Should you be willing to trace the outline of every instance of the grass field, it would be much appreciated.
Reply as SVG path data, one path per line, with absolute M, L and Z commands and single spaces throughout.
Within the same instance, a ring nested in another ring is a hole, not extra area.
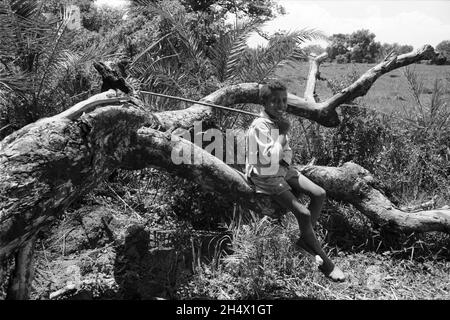
M 404 73 L 406 67 L 402 67 L 382 76 L 375 82 L 366 96 L 359 98 L 358 103 L 371 107 L 384 112 L 402 112 L 404 107 L 408 108 L 414 101 L 414 97 L 410 94 L 409 85 Z M 450 65 L 441 66 L 418 64 L 413 64 L 408 67 L 410 70 L 415 71 L 424 84 L 424 93 L 421 98 L 425 104 L 430 100 L 432 90 L 436 79 L 446 82 L 450 80 Z M 288 85 L 289 91 L 302 97 L 305 88 L 309 67 L 309 63 L 301 63 L 294 67 L 287 66 L 278 71 L 278 76 Z M 348 74 L 353 74 L 358 77 L 375 65 L 358 63 L 350 64 L 323 63 L 320 67 L 321 76 L 326 79 L 338 81 L 344 79 Z M 320 99 L 324 100 L 332 95 L 332 92 L 325 81 L 318 81 L 316 89 Z M 450 96 L 450 88 L 448 88 L 447 95 Z

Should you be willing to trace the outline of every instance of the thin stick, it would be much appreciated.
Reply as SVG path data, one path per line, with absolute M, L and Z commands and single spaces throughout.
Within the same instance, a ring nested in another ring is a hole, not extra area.
M 13 125 L 9 124 L 5 126 L 1 128 L 0 127 L 0 132 L 2 132 L 2 131 L 7 129 L 8 128 L 12 126 Z
M 119 196 L 113 188 L 108 184 L 106 184 L 109 189 L 123 202 L 125 206 L 129 208 L 132 212 L 133 213 L 136 215 L 139 220 L 142 220 L 143 218 L 129 205 L 127 203 L 123 198 Z
M 211 103 L 193 100 L 185 98 L 173 96 L 157 93 L 146 91 L 141 91 L 139 92 L 155 96 L 163 97 L 177 100 L 191 103 L 203 105 L 207 106 L 221 109 L 234 112 L 241 113 L 257 117 L 261 117 L 259 114 L 246 111 L 232 108 L 218 105 Z M 356 104 L 340 104 L 341 107 L 355 107 L 362 108 L 377 112 L 397 119 L 406 123 L 411 124 L 417 127 L 421 127 L 411 121 L 407 119 L 400 118 L 382 111 L 380 110 L 374 109 Z
M 193 100 L 190 99 L 173 96 L 157 93 L 146 91 L 140 91 L 138 92 L 161 97 L 163 97 L 178 100 L 191 103 L 203 105 L 216 108 L 223 109 L 229 111 L 241 113 L 254 116 L 256 117 L 260 117 L 260 115 L 259 114 L 246 111 L 227 107 L 218 105 L 211 103 Z

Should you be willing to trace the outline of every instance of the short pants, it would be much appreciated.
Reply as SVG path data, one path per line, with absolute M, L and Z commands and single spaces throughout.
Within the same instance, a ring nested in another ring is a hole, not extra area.
M 300 172 L 293 167 L 281 165 L 276 175 L 272 176 L 259 176 L 252 174 L 249 179 L 254 184 L 256 193 L 262 193 L 270 195 L 278 195 L 284 192 L 292 189 L 286 180 L 288 180 L 294 177 L 299 177 Z

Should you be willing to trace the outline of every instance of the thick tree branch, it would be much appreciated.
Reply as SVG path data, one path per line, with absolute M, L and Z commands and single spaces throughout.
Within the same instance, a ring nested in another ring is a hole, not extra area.
M 141 128 L 138 132 L 137 139 L 135 144 L 124 157 L 121 167 L 130 170 L 135 170 L 150 167 L 157 167 L 199 184 L 205 192 L 213 192 L 227 196 L 232 201 L 236 201 L 248 208 L 257 209 L 254 191 L 247 182 L 245 176 L 240 172 L 229 166 L 214 156 L 189 141 L 179 137 L 170 135 L 148 128 Z M 190 152 L 190 163 L 173 164 L 172 153 L 178 153 L 182 150 Z
M 67 206 L 81 195 L 88 191 L 106 176 L 122 162 L 122 156 L 135 138 L 137 129 L 148 120 L 147 116 L 133 104 L 124 104 L 120 106 L 106 106 L 83 115 L 78 119 L 73 121 L 67 118 L 53 117 L 40 120 L 17 131 L 0 142 L 0 257 L 5 256 L 24 243 L 42 226 L 55 216 L 60 215 Z
M 227 165 L 217 158 L 186 140 L 178 137 L 170 137 L 163 133 L 147 128 L 139 129 L 135 148 L 131 149 L 129 154 L 123 157 L 123 166 L 128 169 L 138 169 L 150 166 L 161 168 L 199 184 L 207 192 L 214 192 L 237 202 L 242 206 L 258 211 L 262 210 L 261 202 L 267 206 L 268 198 L 262 195 L 256 195 L 247 182 L 243 174 Z M 378 190 L 372 186 L 374 179 L 367 170 L 356 164 L 349 162 L 340 167 L 307 166 L 298 168 L 305 176 L 323 187 L 332 198 L 348 202 L 352 204 L 372 221 L 378 225 L 406 232 L 416 232 L 439 231 L 450 233 L 450 210 L 433 210 L 410 213 L 401 210 L 396 207 Z M 171 158 L 173 150 L 191 150 L 191 164 L 185 164 L 175 165 Z
M 326 109 L 336 109 L 340 104 L 347 103 L 358 97 L 365 95 L 371 87 L 372 85 L 380 76 L 393 70 L 422 60 L 431 59 L 436 54 L 432 46 L 426 45 L 414 52 L 412 52 L 398 56 L 394 54 L 389 54 L 383 61 L 367 71 L 357 80 L 355 82 L 332 97 L 326 100 L 324 107 Z
M 310 71 L 306 87 L 305 94 L 306 101 L 293 95 L 289 95 L 288 100 L 289 107 L 288 112 L 317 122 L 325 126 L 330 127 L 337 126 L 340 121 L 336 109 L 339 105 L 350 102 L 356 98 L 365 95 L 374 83 L 380 76 L 393 70 L 419 61 L 429 59 L 436 55 L 433 46 L 426 45 L 421 48 L 412 52 L 398 56 L 394 54 L 390 54 L 381 62 L 364 73 L 361 77 L 348 87 L 321 103 L 314 103 L 314 91 L 320 62 L 326 58 L 325 53 L 310 61 Z
M 211 122 L 213 116 L 215 111 L 211 107 L 195 104 L 190 107 L 182 110 L 179 110 L 160 112 L 154 114 L 155 120 L 150 127 L 166 130 L 174 126 L 187 129 L 193 127 L 194 121 L 203 121 L 206 125 Z M 220 89 L 201 99 L 203 101 L 225 106 L 229 106 L 241 103 L 260 103 L 260 91 L 261 85 L 254 83 L 244 83 L 242 84 L 234 85 Z
M 441 209 L 413 212 L 409 212 L 403 211 L 396 207 L 391 202 L 384 194 L 374 187 L 374 178 L 366 169 L 354 163 L 349 162 L 340 167 L 332 167 L 312 166 L 298 167 L 303 174 L 326 190 L 328 195 L 335 199 L 345 201 L 351 203 L 362 213 L 377 225 L 406 232 L 420 232 L 438 231 L 450 233 L 450 210 L 446 209 Z
M 28 299 L 34 275 L 34 270 L 33 266 L 34 258 L 34 249 L 37 238 L 35 234 L 33 237 L 20 248 L 16 254 L 15 261 L 15 265 L 17 266 L 14 271 L 9 282 L 7 297 L 8 300 L 23 300 Z
M 320 73 L 319 72 L 319 67 L 320 63 L 324 61 L 328 56 L 326 52 L 314 58 L 310 59 L 310 67 L 309 71 L 308 78 L 305 90 L 304 97 L 306 101 L 315 102 L 316 102 L 315 90 L 316 86 L 316 81 L 319 77 Z

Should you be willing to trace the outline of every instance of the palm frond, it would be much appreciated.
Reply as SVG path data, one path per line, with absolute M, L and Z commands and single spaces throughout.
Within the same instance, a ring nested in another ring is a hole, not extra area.
M 251 81 L 262 82 L 274 74 L 277 68 L 281 67 L 287 64 L 291 64 L 308 57 L 299 46 L 306 41 L 314 39 L 322 39 L 326 37 L 321 32 L 310 29 L 306 29 L 298 31 L 290 32 L 273 36 L 266 47 L 259 47 L 252 50 L 248 50 L 241 67 L 239 69 L 239 77 L 241 81 Z
M 239 65 L 239 62 L 247 47 L 246 43 L 249 36 L 254 31 L 260 26 L 260 22 L 256 20 L 253 20 L 248 23 L 236 26 L 236 28 L 232 29 L 225 33 L 220 34 L 215 44 L 211 49 L 211 63 L 215 68 L 218 79 L 222 82 L 228 79 L 230 79 L 236 76 L 236 71 Z
M 173 67 L 169 64 L 164 66 L 161 64 L 157 64 L 152 67 L 152 71 L 145 79 L 144 83 L 153 87 L 170 87 L 174 91 L 178 93 L 183 91 L 183 87 L 182 83 L 185 78 L 187 78 L 187 74 L 178 68 Z
M 29 1 L 8 1 L 4 0 L 0 2 L 0 43 L 2 43 L 0 50 L 0 55 L 11 55 L 15 56 L 25 50 L 25 45 L 29 47 L 35 47 L 46 37 L 51 27 L 39 14 L 37 2 L 28 0 Z
M 47 70 L 46 74 L 49 76 L 45 77 L 42 77 L 46 87 L 54 87 L 58 82 L 60 78 L 64 77 L 65 73 L 73 68 L 78 65 L 80 60 L 82 56 L 80 54 L 73 52 L 69 50 L 61 49 L 56 52 L 52 55 L 51 60 L 46 69 Z
M 39 85 L 36 91 L 35 99 L 35 103 L 39 102 L 39 97 L 42 91 L 44 84 L 49 82 L 49 78 L 48 80 L 47 77 L 56 75 L 68 69 L 73 62 L 76 58 L 76 54 L 73 53 L 68 50 L 61 49 L 61 44 L 63 40 L 67 26 L 71 18 L 71 15 L 64 7 L 63 18 L 59 26 L 55 31 L 53 39 L 53 43 L 50 51 L 44 51 L 43 55 L 46 59 L 45 65 L 42 73 L 42 77 L 40 78 Z
M 131 0 L 130 3 L 132 6 L 136 7 L 151 6 L 155 4 L 155 0 Z
M 8 71 L 4 68 L 0 70 L 0 90 L 5 94 L 8 92 L 14 92 L 20 94 L 28 90 L 28 78 L 25 74 L 18 72 L 14 72 Z
M 167 33 L 167 34 L 161 37 L 155 41 L 151 43 L 148 47 L 137 55 L 133 60 L 130 66 L 130 68 L 132 68 L 136 66 L 138 61 L 142 59 L 145 55 L 153 49 L 163 40 L 169 36 L 173 34 L 171 33 Z
M 9 2 L 10 7 L 13 12 L 19 16 L 25 19 L 29 19 L 34 17 L 39 11 L 39 9 L 40 5 L 38 1 L 22 0 L 12 0 L 10 1 L 2 1 L 5 2 Z
M 159 5 L 153 4 L 147 4 L 146 8 L 148 11 L 156 16 L 159 16 L 167 22 L 172 28 L 180 41 L 183 45 L 187 52 L 191 57 L 196 64 L 201 64 L 205 56 L 205 53 L 195 32 L 187 28 L 188 22 L 185 15 L 179 14 L 176 15 L 171 13 L 170 11 Z
M 89 64 L 94 61 L 108 60 L 110 58 L 116 57 L 117 55 L 118 46 L 111 46 L 110 44 L 103 42 L 95 43 L 88 47 L 82 50 L 82 52 L 78 53 L 78 57 L 74 61 L 74 66 L 85 64 Z
M 163 66 L 163 64 L 165 64 L 170 68 L 171 64 L 170 61 L 173 57 L 174 58 L 178 57 L 178 54 L 171 54 L 173 55 L 168 55 L 166 56 L 153 58 L 153 57 L 147 61 L 146 60 L 147 63 L 133 66 L 130 70 L 131 73 L 137 77 L 143 79 L 145 79 L 150 76 L 151 77 L 156 71 L 154 70 L 158 70 L 157 65 Z M 143 81 L 148 82 L 148 79 Z

